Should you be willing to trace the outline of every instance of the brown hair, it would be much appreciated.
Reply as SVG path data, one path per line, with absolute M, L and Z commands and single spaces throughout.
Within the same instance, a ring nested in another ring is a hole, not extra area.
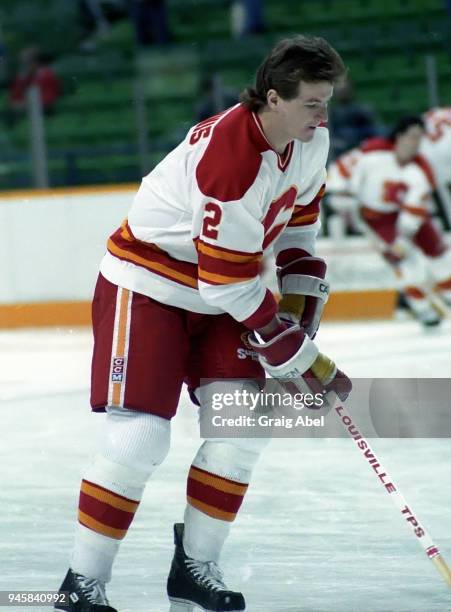
M 408 115 L 399 119 L 391 131 L 388 136 L 388 140 L 395 142 L 397 138 L 409 130 L 413 126 L 417 126 L 425 130 L 425 125 L 424 121 L 421 116 L 417 115 Z
M 275 89 L 283 99 L 288 100 L 295 98 L 298 94 L 299 81 L 311 82 L 328 81 L 334 84 L 346 75 L 346 68 L 338 52 L 330 46 L 326 40 L 320 37 L 312 37 L 299 35 L 292 38 L 281 40 L 271 51 L 257 70 L 254 86 L 246 88 L 240 95 L 240 102 L 250 110 L 257 111 L 264 107 L 267 103 L 267 92 L 271 89 Z

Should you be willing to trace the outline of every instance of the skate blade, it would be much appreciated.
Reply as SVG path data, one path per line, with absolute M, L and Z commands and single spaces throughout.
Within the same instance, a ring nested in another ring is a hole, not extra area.
M 175 600 L 171 599 L 170 601 L 170 605 L 169 612 L 194 612 L 194 605 L 191 603 L 186 601 L 180 600 Z
M 197 609 L 203 612 L 215 612 L 217 611 L 207 609 L 196 605 L 186 600 L 170 598 L 170 604 L 169 612 L 193 612 Z M 228 612 L 245 612 L 245 610 L 234 610 Z

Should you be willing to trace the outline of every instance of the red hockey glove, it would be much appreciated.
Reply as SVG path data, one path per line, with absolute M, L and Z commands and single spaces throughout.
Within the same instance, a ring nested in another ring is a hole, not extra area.
M 281 319 L 292 323 L 297 322 L 304 328 L 310 338 L 314 338 L 318 329 L 323 309 L 329 295 L 329 283 L 325 280 L 326 266 L 324 260 L 314 257 L 302 257 L 278 269 L 277 273 L 280 293 L 282 297 L 279 303 L 279 311 Z
M 347 398 L 352 388 L 352 384 L 349 378 L 337 368 L 334 362 L 319 352 L 317 347 L 300 326 L 296 324 L 288 327 L 266 342 L 259 341 L 253 333 L 249 335 L 248 340 L 253 349 L 257 352 L 261 365 L 271 377 L 278 379 L 291 379 L 296 385 L 296 378 L 302 379 L 302 389 L 306 383 L 313 393 L 327 393 L 332 390 L 343 402 Z

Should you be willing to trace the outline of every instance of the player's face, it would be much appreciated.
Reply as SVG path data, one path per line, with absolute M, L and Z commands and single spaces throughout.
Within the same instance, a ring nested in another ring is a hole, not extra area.
M 424 134 L 424 131 L 422 127 L 418 125 L 412 125 L 402 134 L 397 137 L 396 142 L 396 152 L 400 160 L 405 161 L 412 159 L 418 153 L 421 140 Z
M 312 140 L 316 128 L 322 123 L 326 122 L 328 117 L 327 111 L 327 107 L 333 93 L 333 85 L 327 81 L 322 81 L 310 83 L 301 81 L 299 86 L 297 98 L 286 100 L 279 98 L 280 110 L 280 119 L 289 139 L 295 138 L 307 143 Z

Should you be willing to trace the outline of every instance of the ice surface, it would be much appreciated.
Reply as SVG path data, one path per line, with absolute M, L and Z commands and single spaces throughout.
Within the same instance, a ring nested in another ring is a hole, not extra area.
M 245 593 L 249 612 L 443 612 L 451 609 L 451 594 L 352 443 L 345 439 L 273 440 L 256 469 L 254 478 L 221 561 L 229 584 Z M 91 331 L 61 329 L 0 332 L 1 411 L 0 466 L 0 590 L 57 589 L 67 568 L 75 521 L 79 480 L 95 448 L 96 433 L 102 425 L 103 415 L 90 415 L 88 401 Z M 183 394 L 178 416 L 174 421 L 171 453 L 149 484 L 130 532 L 122 545 L 108 591 L 111 602 L 122 612 L 167 612 L 165 583 L 172 554 L 172 523 L 183 518 L 186 472 L 199 444 L 195 410 Z M 441 330 L 426 334 L 413 321 L 324 324 L 317 340 L 321 350 L 331 355 L 349 375 L 364 377 L 451 377 L 451 321 L 446 321 Z M 447 560 L 451 562 L 451 445 L 448 439 L 374 440 L 373 446 L 405 496 L 431 534 Z

